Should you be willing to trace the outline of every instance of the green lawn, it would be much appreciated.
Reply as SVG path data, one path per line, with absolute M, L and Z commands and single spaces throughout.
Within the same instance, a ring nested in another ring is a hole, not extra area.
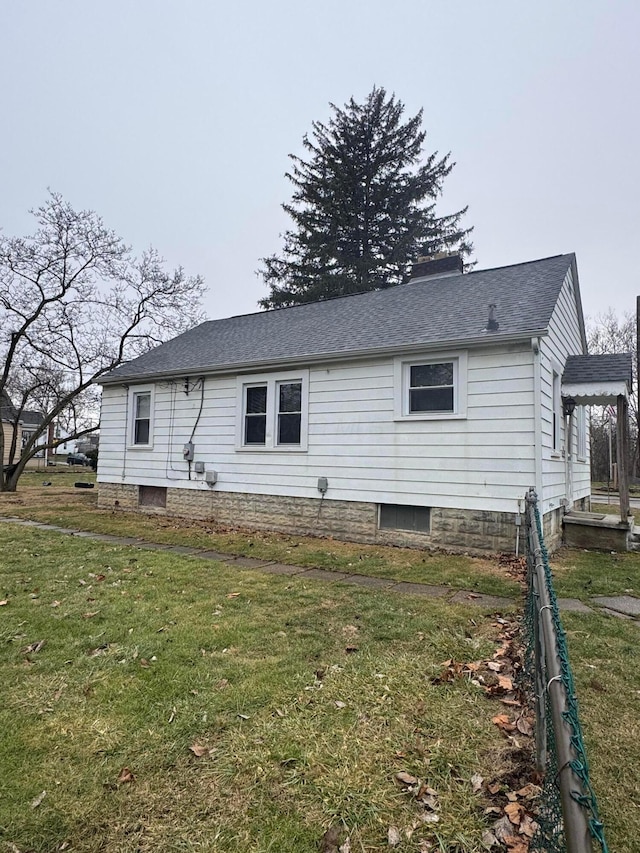
M 0 601 L 0 672 L 3 688 L 0 722 L 0 838 L 11 851 L 284 851 L 312 853 L 328 827 L 338 826 L 354 851 L 386 850 L 390 825 L 403 832 L 398 851 L 416 851 L 426 839 L 438 850 L 482 851 L 481 834 L 488 824 L 479 795 L 473 793 L 470 779 L 477 772 L 489 780 L 509 771 L 503 738 L 490 720 L 498 704 L 467 679 L 435 685 L 430 681 L 446 659 L 475 660 L 494 654 L 498 625 L 482 610 L 413 597 L 240 570 L 197 559 L 106 544 L 5 524 L 0 527 Z M 416 801 L 393 781 L 400 770 L 416 775 L 437 791 L 439 822 L 423 824 Z
M 581 722 L 589 759 L 591 780 L 596 793 L 610 851 L 617 853 L 635 853 L 638 849 L 640 834 L 640 679 L 638 673 L 638 646 L 640 639 L 640 624 L 602 615 L 587 616 L 565 613 L 563 619 L 578 696 Z M 636 556 L 636 577 L 640 565 Z
M 578 598 L 588 603 L 591 596 L 606 595 L 631 594 L 640 596 L 640 553 L 599 552 L 575 549 L 562 549 L 551 558 L 556 593 L 560 597 Z
M 85 469 L 77 473 L 62 472 L 48 476 L 52 486 L 43 486 L 43 476 L 38 472 L 29 473 L 21 479 L 17 495 L 0 494 L 0 515 L 29 518 L 66 527 L 74 527 L 97 532 L 144 538 L 155 542 L 190 546 L 304 566 L 369 575 L 393 580 L 449 585 L 454 588 L 516 598 L 521 594 L 519 584 L 495 560 L 460 556 L 455 557 L 413 549 L 349 544 L 335 540 L 220 528 L 204 522 L 97 508 L 97 489 L 73 489 L 76 481 L 95 482 L 95 475 Z
M 617 496 L 612 496 L 610 503 L 606 503 L 606 496 L 601 496 L 601 503 L 592 503 L 590 511 L 608 514 L 618 515 L 620 510 Z M 636 524 L 640 524 L 640 510 L 631 508 L 630 512 L 634 517 Z
M 508 773 L 504 744 L 490 721 L 497 708 L 468 679 L 435 686 L 429 680 L 444 659 L 478 660 L 495 648 L 495 623 L 476 608 L 452 607 L 442 602 L 243 571 L 207 561 L 70 538 L 2 524 L 0 536 L 0 654 L 3 700 L 0 716 L 0 836 L 10 853 L 67 849 L 83 851 L 315 851 L 326 828 L 340 825 L 354 852 L 386 850 L 388 826 L 402 829 L 401 853 L 423 849 L 456 853 L 480 850 L 485 802 L 470 794 L 469 779 L 477 772 L 489 779 Z M 74 481 L 93 478 L 89 471 L 51 474 L 45 488 L 41 473 L 28 474 L 16 495 L 0 495 L 0 514 L 35 518 L 57 524 L 310 565 L 514 595 L 519 586 L 494 561 L 214 528 L 207 524 L 96 509 L 96 490 L 73 490 Z M 565 613 L 565 623 L 594 784 L 612 852 L 634 853 L 640 833 L 640 684 L 636 662 L 640 624 L 612 617 Z M 551 558 L 557 594 L 589 601 L 592 595 L 640 594 L 640 555 L 563 550 Z M 424 780 L 439 793 L 439 822 L 416 827 L 416 804 L 392 780 L 402 769 Z M 124 767 L 133 772 L 133 782 L 117 782 Z M 208 751 L 199 759 L 188 749 L 195 744 Z M 46 644 L 37 652 L 25 651 L 43 639 Z

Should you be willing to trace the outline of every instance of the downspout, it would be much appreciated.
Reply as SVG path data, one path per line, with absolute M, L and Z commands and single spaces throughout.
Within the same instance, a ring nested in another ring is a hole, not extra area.
M 540 501 L 542 516 L 544 512 L 542 466 L 542 401 L 541 378 L 541 340 L 538 336 L 531 339 L 533 357 L 534 403 L 534 469 L 535 489 Z
M 129 385 L 122 386 L 125 388 L 125 423 L 124 438 L 123 459 L 121 477 L 122 482 L 124 483 L 126 476 L 126 461 L 129 438 Z

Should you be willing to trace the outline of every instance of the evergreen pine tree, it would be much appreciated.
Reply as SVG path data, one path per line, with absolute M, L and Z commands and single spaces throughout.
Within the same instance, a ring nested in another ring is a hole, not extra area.
M 333 113 L 327 125 L 314 121 L 312 134 L 302 137 L 309 159 L 290 155 L 294 167 L 285 175 L 295 187 L 291 202 L 282 206 L 293 221 L 293 228 L 285 232 L 283 254 L 264 258 L 261 274 L 271 293 L 258 303 L 265 308 L 274 308 L 394 286 L 407 280 L 412 262 L 420 255 L 430 255 L 442 251 L 457 251 L 465 258 L 474 249 L 468 239 L 472 229 L 462 227 L 461 220 L 468 208 L 440 217 L 435 212 L 435 199 L 441 194 L 443 181 L 455 165 L 448 154 L 440 159 L 436 151 L 425 158 L 422 149 L 426 134 L 421 128 L 423 111 L 403 123 L 404 104 L 375 86 L 362 105 L 351 99 L 342 109 L 330 104 Z

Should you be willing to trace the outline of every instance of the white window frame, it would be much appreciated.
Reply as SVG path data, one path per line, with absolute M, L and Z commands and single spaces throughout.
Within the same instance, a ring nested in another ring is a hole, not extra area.
M 308 451 L 308 416 L 309 370 L 303 370 L 238 376 L 236 394 L 236 428 L 235 447 L 236 451 L 261 453 L 268 452 L 297 453 Z M 278 444 L 278 402 L 280 384 L 301 383 L 300 444 Z M 245 444 L 245 409 L 247 388 L 267 385 L 267 402 L 265 440 L 265 444 Z
M 467 351 L 432 353 L 407 357 L 399 357 L 394 360 L 394 419 L 398 421 L 419 420 L 446 420 L 465 419 L 467 415 L 467 380 L 468 358 Z M 436 411 L 410 412 L 410 396 L 409 392 L 411 367 L 449 362 L 453 364 L 453 385 L 454 395 L 452 411 Z
M 147 450 L 153 448 L 154 423 L 155 399 L 155 388 L 152 384 L 143 386 L 134 386 L 129 389 L 128 408 L 129 415 L 128 420 L 129 421 L 127 429 L 128 441 L 127 447 L 131 450 Z M 136 397 L 142 395 L 149 394 L 150 398 L 149 435 L 149 442 L 144 444 L 135 443 L 135 425 Z

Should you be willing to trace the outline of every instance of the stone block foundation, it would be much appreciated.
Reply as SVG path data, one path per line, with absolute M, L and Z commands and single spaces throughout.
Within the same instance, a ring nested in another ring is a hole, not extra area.
M 139 489 L 138 485 L 99 483 L 98 507 L 207 520 L 214 524 L 297 535 L 319 536 L 360 543 L 388 545 L 476 554 L 514 552 L 516 537 L 515 514 L 489 511 L 431 508 L 430 533 L 394 529 L 379 529 L 378 524 L 378 505 L 374 503 L 313 498 L 306 498 L 173 488 L 167 488 L 166 507 L 139 506 Z M 520 537 L 520 554 L 524 547 L 524 525 Z M 548 546 L 551 551 L 557 538 L 552 534 Z

